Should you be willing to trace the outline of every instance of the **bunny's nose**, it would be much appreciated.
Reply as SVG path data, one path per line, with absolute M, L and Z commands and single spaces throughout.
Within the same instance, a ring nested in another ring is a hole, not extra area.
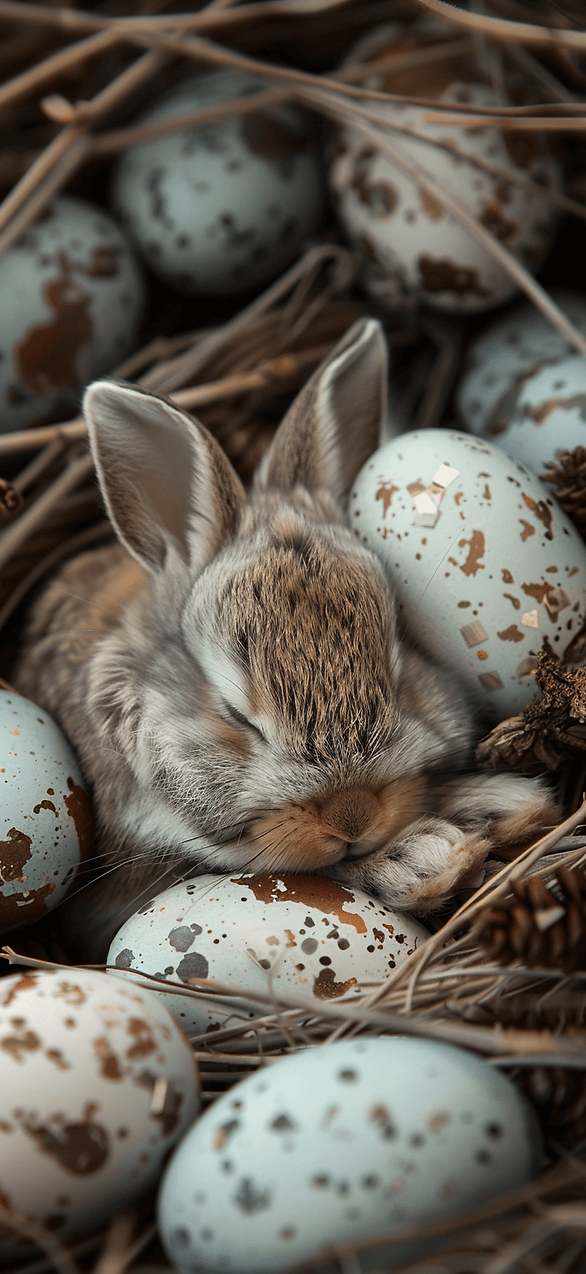
M 380 815 L 379 803 L 375 794 L 367 789 L 356 787 L 333 793 L 321 807 L 321 821 L 327 830 L 349 843 L 355 843 L 362 839 Z

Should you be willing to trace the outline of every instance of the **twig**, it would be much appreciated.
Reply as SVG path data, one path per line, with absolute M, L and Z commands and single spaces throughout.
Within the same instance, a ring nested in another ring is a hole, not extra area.
M 0 609 L 0 630 L 4 627 L 10 617 L 35 585 L 66 557 L 92 546 L 98 541 L 113 533 L 111 523 L 104 519 L 86 528 L 81 532 L 61 542 L 57 547 L 40 559 L 12 590 L 6 602 Z
M 36 1218 L 23 1213 L 0 1202 L 0 1218 L 2 1226 L 28 1240 L 31 1245 L 35 1244 L 45 1252 L 58 1274 L 80 1274 L 79 1267 L 68 1250 L 58 1237 Z
M 90 477 L 93 471 L 93 461 L 91 456 L 86 454 L 72 462 L 48 489 L 40 495 L 37 501 L 29 506 L 16 522 L 12 524 L 4 531 L 0 544 L 0 568 L 5 565 L 14 553 L 37 528 L 42 525 L 51 509 L 58 505 L 63 496 Z
M 54 77 L 120 42 L 120 37 L 115 29 L 108 27 L 85 39 L 49 55 L 38 64 L 15 76 L 0 87 L 0 111 L 9 105 L 38 88 Z
M 550 49 L 560 45 L 579 50 L 586 50 L 586 33 L 569 29 L 549 28 L 530 23 L 510 21 L 464 10 L 442 0 L 414 0 L 420 7 L 457 25 L 471 31 L 477 31 L 502 41 L 545 46 Z

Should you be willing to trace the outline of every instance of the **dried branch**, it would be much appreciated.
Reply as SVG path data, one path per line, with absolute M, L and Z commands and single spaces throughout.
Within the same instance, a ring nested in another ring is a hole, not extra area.
M 524 22 L 515 22 L 461 9 L 443 0 L 414 0 L 422 9 L 468 30 L 480 33 L 502 41 L 543 46 L 549 49 L 554 49 L 560 45 L 574 50 L 586 50 L 586 32 L 568 29 L 550 28 Z

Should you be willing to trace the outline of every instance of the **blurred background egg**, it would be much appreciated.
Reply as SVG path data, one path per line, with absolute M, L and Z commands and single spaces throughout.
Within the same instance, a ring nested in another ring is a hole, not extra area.
M 351 241 L 362 247 L 366 257 L 364 285 L 375 300 L 391 309 L 424 301 L 433 308 L 457 313 L 480 312 L 503 303 L 518 290 L 510 275 L 476 239 L 445 211 L 438 199 L 407 174 L 362 131 L 351 125 L 340 126 L 332 146 L 329 179 L 338 215 Z M 367 104 L 389 126 L 388 141 L 412 164 L 416 164 L 456 199 L 532 271 L 538 270 L 551 245 L 556 222 L 548 195 L 509 179 L 508 175 L 530 177 L 546 186 L 559 186 L 560 169 L 542 135 L 506 132 L 489 125 L 478 128 L 429 122 L 430 108 L 374 101 Z M 424 21 L 405 31 L 395 24 L 376 29 L 357 44 L 343 66 L 385 57 L 387 66 L 364 81 L 367 88 L 436 98 L 449 113 L 450 103 L 505 107 L 514 104 L 504 91 L 493 86 L 485 66 L 469 53 L 452 53 L 453 28 Z M 401 70 L 401 56 L 408 50 L 439 47 L 446 38 L 450 43 L 450 51 L 427 66 Z M 417 132 L 415 140 L 393 129 Z M 396 56 L 398 69 L 393 71 L 392 56 Z
M 319 227 L 324 204 L 324 182 L 321 159 L 310 117 L 289 103 L 154 138 L 128 149 L 119 160 L 113 183 L 113 205 L 153 273 L 180 292 L 220 297 L 234 295 L 271 281 L 301 253 L 305 242 Z M 268 84 L 250 75 L 228 70 L 213 70 L 185 79 L 140 116 L 139 122 L 154 122 L 267 89 Z
M 499 403 L 521 377 L 530 376 L 545 364 L 558 360 L 575 352 L 565 336 L 531 303 L 524 301 L 516 304 L 483 328 L 468 345 L 464 369 L 457 392 L 457 407 L 462 422 L 472 433 L 488 437 L 491 433 Z M 550 288 L 552 298 L 582 334 L 586 336 L 586 295 L 566 289 Z
M 184 1035 L 156 996 L 91 970 L 56 969 L 15 974 L 0 980 L 0 1045 L 2 1060 L 2 1118 L 0 1122 L 0 1193 L 4 1207 L 38 1220 L 64 1241 L 90 1233 L 156 1182 L 168 1151 L 191 1124 L 199 1109 L 199 1090 L 193 1054 Z M 0 1259 L 8 1260 L 31 1255 L 31 1240 L 12 1240 L 3 1224 L 0 1242 Z
M 145 300 L 145 287 L 141 271 L 122 230 L 103 209 L 72 195 L 57 195 L 47 210 L 0 259 L 0 434 L 40 423 L 78 406 L 83 389 L 88 381 L 111 370 L 135 348 Z
M 320 1002 L 355 995 L 364 983 L 380 982 L 429 935 L 415 919 L 397 912 L 381 902 L 324 877 L 263 875 L 238 877 L 204 875 L 165 890 L 126 921 L 110 945 L 107 963 L 122 971 L 130 968 L 185 986 L 205 978 L 266 993 L 269 984 L 280 991 L 296 991 L 314 998 L 317 1012 Z M 226 1006 L 162 991 L 165 1004 L 189 1033 L 231 1025 L 252 1014 L 233 1004 Z
M 536 655 L 546 642 L 561 659 L 586 618 L 586 544 L 541 480 L 492 443 L 445 429 L 428 429 L 398 436 L 373 455 L 358 475 L 350 500 L 350 522 L 357 536 L 383 559 L 404 614 L 415 637 L 453 672 L 460 685 L 478 701 L 487 717 L 497 721 L 521 711 L 533 695 Z
M 0 934 L 37 920 L 63 900 L 81 859 L 87 853 L 91 840 L 91 810 L 81 771 L 67 739 L 52 718 L 35 704 L 15 693 L 0 689 Z
M 185 1272 L 237 1270 L 239 1274 L 273 1273 L 321 1255 L 325 1247 L 379 1236 L 450 1216 L 527 1183 L 541 1167 L 543 1152 L 536 1118 L 512 1082 L 482 1060 L 461 1049 L 423 1039 L 371 1038 L 322 1045 L 280 1060 L 250 1076 L 214 1103 L 182 1141 L 166 1169 L 159 1196 L 159 1229 L 166 1253 L 174 1267 Z M 353 1256 L 353 1269 L 390 1269 L 418 1256 L 423 1244 L 402 1244 L 373 1252 L 370 1265 Z
M 521 375 L 500 401 L 493 415 L 488 436 L 509 454 L 537 474 L 541 474 L 549 461 L 556 459 L 560 450 L 569 450 L 586 445 L 586 358 L 577 353 L 537 367 L 531 374 Z

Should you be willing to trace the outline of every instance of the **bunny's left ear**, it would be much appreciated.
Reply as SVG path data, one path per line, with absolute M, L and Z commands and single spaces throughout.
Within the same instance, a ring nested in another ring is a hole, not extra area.
M 275 487 L 284 492 L 300 484 L 312 493 L 326 489 L 340 505 L 344 506 L 357 473 L 382 440 L 386 411 L 387 383 L 387 349 L 381 325 L 376 319 L 361 319 L 352 326 L 324 362 L 316 369 L 287 412 L 255 475 L 256 487 Z

